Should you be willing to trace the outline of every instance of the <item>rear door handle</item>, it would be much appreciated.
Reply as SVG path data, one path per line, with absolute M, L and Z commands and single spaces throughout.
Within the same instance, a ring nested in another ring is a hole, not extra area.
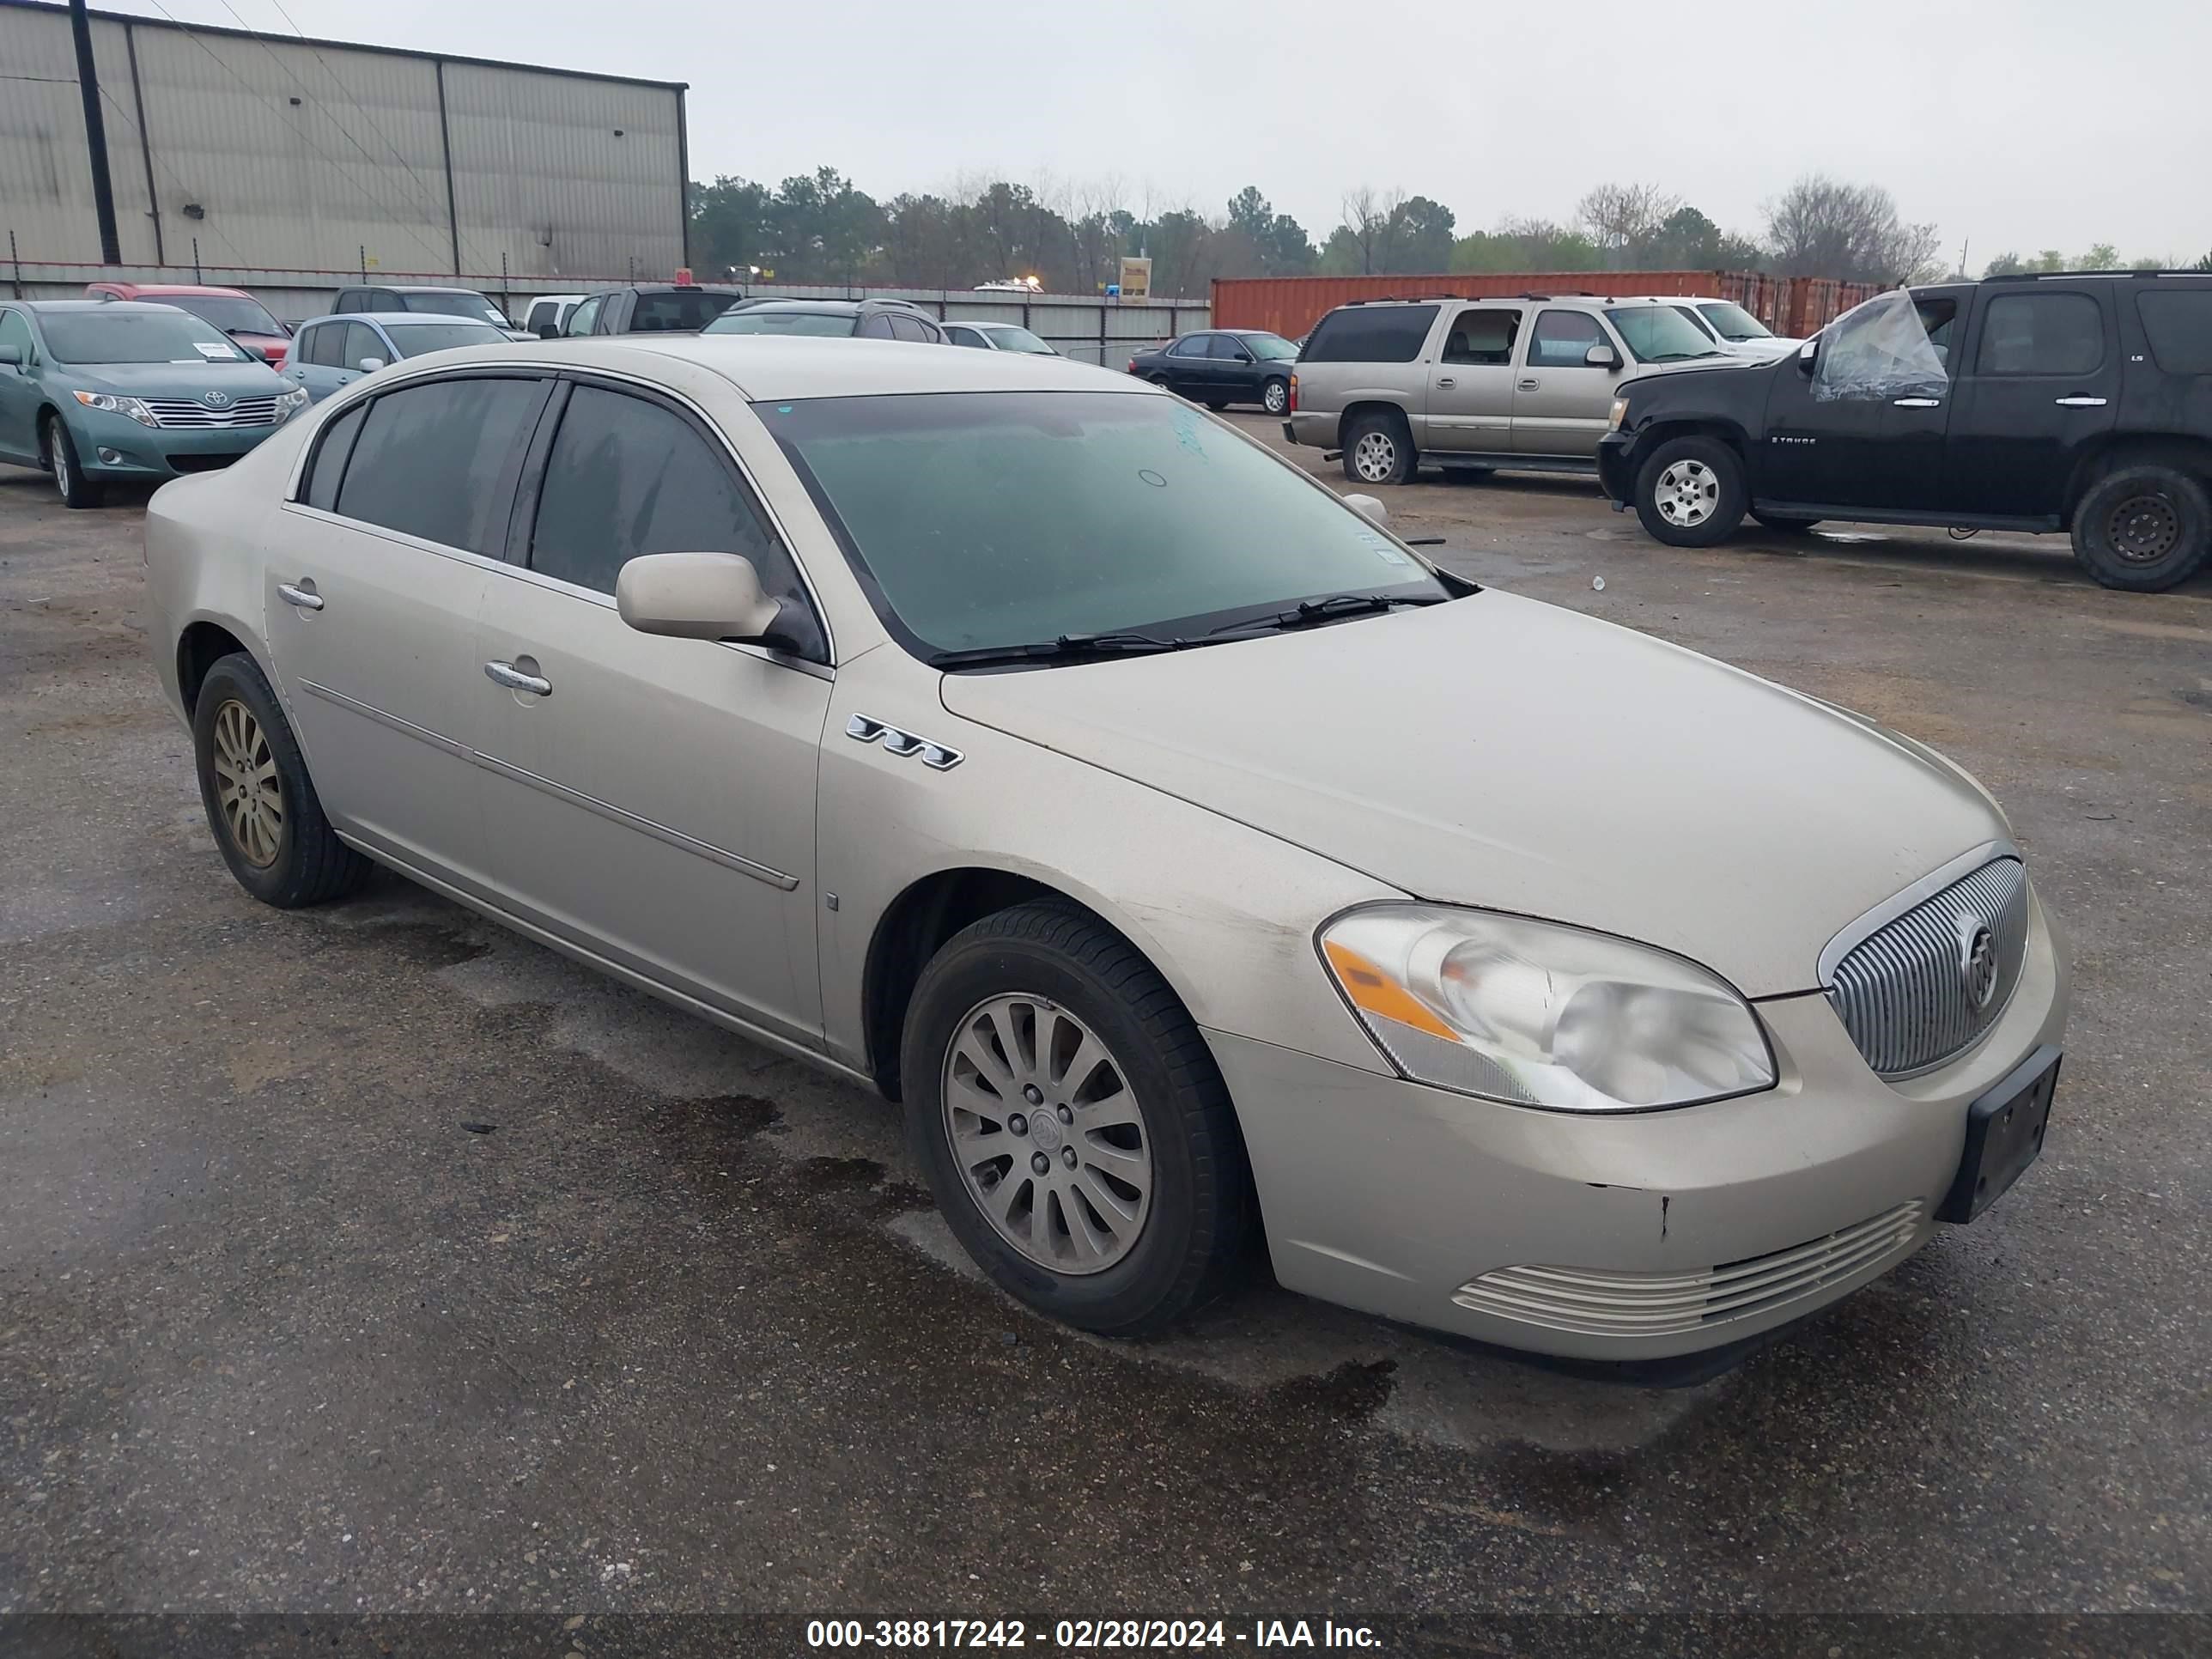
M 488 678 L 498 684 L 542 697 L 550 696 L 552 688 L 549 679 L 527 672 L 511 662 L 495 660 L 484 664 L 484 671 Z
M 1942 407 L 1942 399 L 1929 398 L 1911 397 L 1893 399 L 1894 405 L 1902 408 L 1927 409 Z
M 288 605 L 310 611 L 319 611 L 324 607 L 325 601 L 313 589 L 310 580 L 301 586 L 281 582 L 279 586 L 280 595 Z
M 1435 383 L 1440 388 L 1449 388 L 1455 386 L 1455 382 L 1454 377 L 1440 377 Z
M 1518 380 L 1516 384 L 1516 390 L 1537 391 L 1540 388 L 1540 380 L 1533 377 Z
M 2074 408 L 2102 407 L 2106 405 L 2107 400 L 2102 397 L 2078 395 L 2061 398 L 2055 400 L 2057 406 Z

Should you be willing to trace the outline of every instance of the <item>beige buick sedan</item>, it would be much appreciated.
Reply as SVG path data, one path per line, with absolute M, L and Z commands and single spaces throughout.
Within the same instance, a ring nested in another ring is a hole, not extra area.
M 1731 1347 L 1848 1294 L 1999 1196 L 2040 1150 L 2068 997 L 2063 958 L 1996 805 L 1955 765 L 1873 723 L 1664 643 L 1437 570 L 1370 516 L 1185 402 L 1118 375 L 1052 359 L 845 340 L 633 337 L 486 348 L 395 366 L 298 418 L 230 470 L 167 485 L 145 532 L 159 676 L 193 739 L 210 825 L 235 878 L 280 908 L 338 899 L 376 862 L 705 1018 L 900 1098 L 945 1220 L 999 1285 L 1031 1306 L 1095 1332 L 1152 1333 L 1222 1287 L 1257 1235 L 1286 1286 L 1394 1318 L 1555 1355 L 1647 1360 Z

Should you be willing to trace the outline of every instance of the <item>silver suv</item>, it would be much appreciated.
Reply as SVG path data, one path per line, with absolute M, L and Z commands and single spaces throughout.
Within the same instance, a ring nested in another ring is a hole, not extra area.
M 1293 443 L 1341 451 L 1346 477 L 1370 485 L 1410 483 L 1420 461 L 1452 466 L 1595 472 L 1596 451 L 1620 382 L 1632 374 L 1739 362 L 1674 309 L 1671 300 L 1533 295 L 1508 299 L 1354 301 L 1328 313 L 1307 337 L 1297 364 L 1285 434 Z

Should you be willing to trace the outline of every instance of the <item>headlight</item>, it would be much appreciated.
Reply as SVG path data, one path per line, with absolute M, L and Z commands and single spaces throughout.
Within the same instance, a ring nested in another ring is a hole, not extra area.
M 1317 939 L 1325 963 L 1378 1047 L 1410 1079 L 1510 1103 L 1577 1111 L 1625 1111 L 1687 1105 L 1772 1087 L 1777 1076 L 1764 1032 L 1741 996 L 1713 973 L 1670 953 L 1583 929 L 1483 912 L 1414 903 L 1385 903 L 1352 910 L 1324 927 Z
M 275 404 L 276 423 L 280 424 L 295 414 L 307 407 L 310 400 L 310 392 L 303 386 L 292 388 L 278 396 Z
M 74 392 L 75 398 L 84 406 L 126 416 L 149 427 L 156 427 L 159 423 L 153 413 L 144 403 L 136 398 L 79 391 Z
M 1621 427 L 1628 410 L 1628 399 L 1625 398 L 1617 398 L 1612 401 L 1607 425 L 1608 430 L 1617 430 Z

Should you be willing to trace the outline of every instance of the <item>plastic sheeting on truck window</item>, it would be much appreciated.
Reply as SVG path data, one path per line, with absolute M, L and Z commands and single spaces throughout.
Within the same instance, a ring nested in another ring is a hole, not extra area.
M 1877 295 L 1823 329 L 1812 394 L 1817 400 L 1875 400 L 1913 396 L 1944 396 L 1949 386 L 1942 356 L 1930 338 L 1919 307 L 1910 291 L 1901 289 Z

